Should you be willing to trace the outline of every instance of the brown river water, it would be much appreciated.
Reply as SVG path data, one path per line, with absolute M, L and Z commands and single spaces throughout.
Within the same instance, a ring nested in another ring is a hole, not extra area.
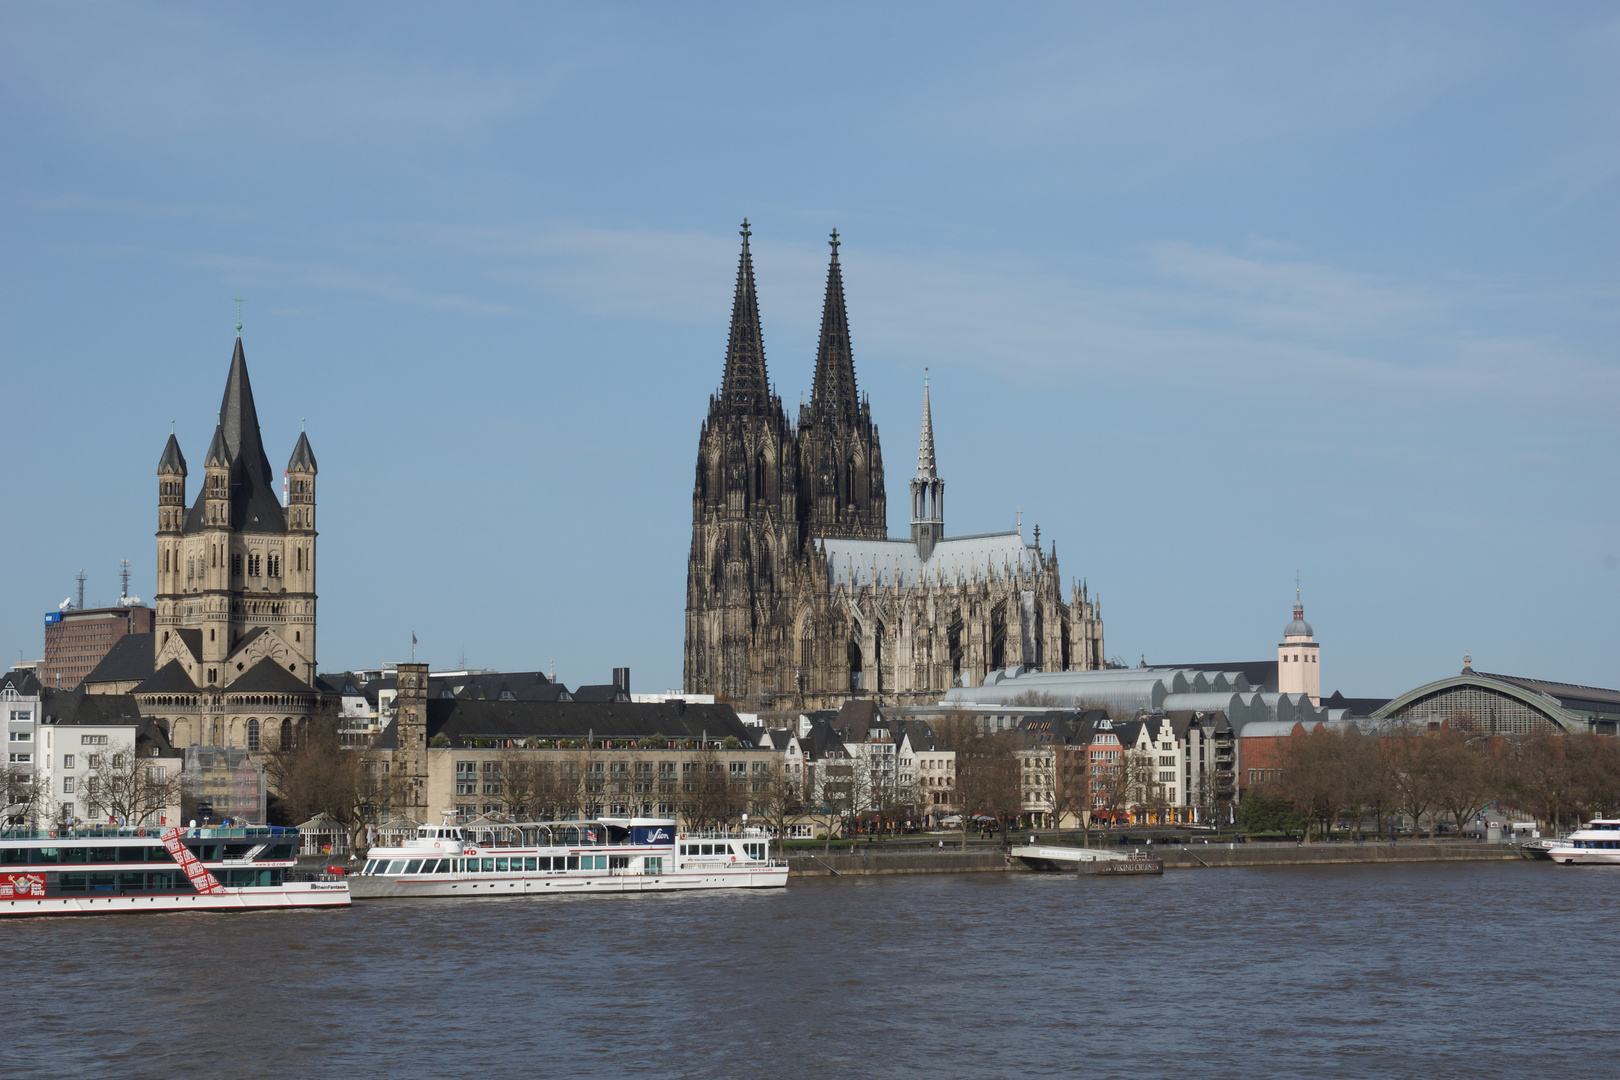
M 346 911 L 25 919 L 1 923 L 7 1006 L 0 1077 L 1032 1077 L 1557 1077 L 1620 1077 L 1620 1036 L 1615 1007 L 1620 954 L 1613 918 L 1620 868 L 1567 868 L 1527 862 L 1171 871 L 1160 878 L 1108 879 L 1020 873 L 797 880 L 775 892 L 572 898 L 541 901 L 367 902 Z

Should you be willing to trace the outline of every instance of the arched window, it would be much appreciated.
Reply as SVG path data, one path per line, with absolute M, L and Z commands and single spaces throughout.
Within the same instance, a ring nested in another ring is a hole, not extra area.
M 289 719 L 284 719 L 280 726 L 280 749 L 287 752 L 293 748 L 293 740 L 292 721 Z
M 258 719 L 249 719 L 247 726 L 247 735 L 246 742 L 248 751 L 258 751 L 260 748 L 260 725 Z

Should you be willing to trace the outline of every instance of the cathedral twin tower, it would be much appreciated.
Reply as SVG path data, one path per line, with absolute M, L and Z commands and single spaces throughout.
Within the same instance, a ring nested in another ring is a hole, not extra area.
M 835 230 L 811 398 L 792 425 L 768 379 L 746 220 L 723 379 L 701 431 L 693 496 L 693 536 L 689 555 L 684 689 L 755 707 L 819 707 L 860 696 L 893 703 L 932 704 L 952 685 L 978 685 L 991 671 L 1016 665 L 1040 671 L 1103 667 L 1102 624 L 1094 604 L 1081 588 L 1062 598 L 1055 549 L 1049 555 L 1014 531 L 952 538 L 944 537 L 943 480 L 937 475 L 928 392 L 925 387 L 918 471 L 910 486 L 911 537 L 889 539 L 881 447 L 868 402 L 858 395 Z

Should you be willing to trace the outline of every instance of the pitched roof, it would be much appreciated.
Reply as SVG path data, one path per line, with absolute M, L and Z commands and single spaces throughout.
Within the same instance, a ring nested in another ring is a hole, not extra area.
M 71 691 L 57 691 L 49 694 L 42 707 L 46 723 L 65 725 L 105 725 L 138 724 L 141 720 L 138 704 L 130 694 L 89 694 L 82 685 Z
M 130 691 L 131 694 L 183 693 L 195 693 L 198 688 L 179 660 L 171 660 L 160 670 L 149 676 Z
M 157 470 L 159 475 L 172 474 L 183 476 L 187 475 L 186 463 L 176 436 L 171 432 L 160 459 Z
M 731 705 L 688 704 L 676 701 L 648 703 L 470 700 L 428 698 L 426 724 L 430 738 L 442 733 L 454 742 L 464 739 L 584 738 L 634 739 L 660 735 L 672 738 L 706 738 L 713 740 L 736 737 L 746 745 L 752 745 L 751 736 Z
M 202 630 L 193 628 L 184 628 L 173 631 L 181 643 L 185 645 L 195 661 L 199 663 L 202 661 Z
M 155 633 L 148 632 L 140 634 L 127 634 L 119 638 L 93 670 L 82 680 L 85 684 L 148 680 L 153 674 Z
M 305 432 L 301 430 L 298 441 L 287 466 L 287 471 L 306 471 L 312 473 L 318 473 L 315 457 Z
M 13 670 L 0 677 L 0 690 L 13 689 L 21 696 L 35 697 L 40 694 L 42 684 L 33 671 L 27 670 Z
M 572 696 L 575 701 L 582 702 L 605 702 L 622 700 L 626 701 L 630 700 L 620 687 L 614 684 L 602 684 L 598 685 L 582 685 L 576 688 Z
M 908 537 L 879 539 L 816 538 L 827 563 L 830 583 L 835 586 L 949 584 L 957 580 L 977 582 L 1036 569 L 1038 557 L 1033 544 L 1026 542 L 1016 530 L 1004 532 L 943 538 L 936 543 L 928 560 L 921 560 L 916 544 Z
M 314 693 L 315 689 L 284 669 L 273 658 L 265 657 L 228 684 L 224 689 L 229 693 L 257 692 L 270 693 Z

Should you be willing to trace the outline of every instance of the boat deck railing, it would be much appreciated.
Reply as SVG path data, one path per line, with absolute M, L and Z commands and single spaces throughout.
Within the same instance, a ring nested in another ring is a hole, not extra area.
M 278 838 L 297 839 L 299 832 L 298 828 L 277 826 L 211 827 L 184 828 L 179 826 L 155 825 L 103 826 L 99 825 L 55 829 L 47 828 L 0 828 L 0 840 L 91 839 L 114 838 L 160 837 L 172 828 L 179 828 L 183 837 L 232 839 L 255 838 Z

